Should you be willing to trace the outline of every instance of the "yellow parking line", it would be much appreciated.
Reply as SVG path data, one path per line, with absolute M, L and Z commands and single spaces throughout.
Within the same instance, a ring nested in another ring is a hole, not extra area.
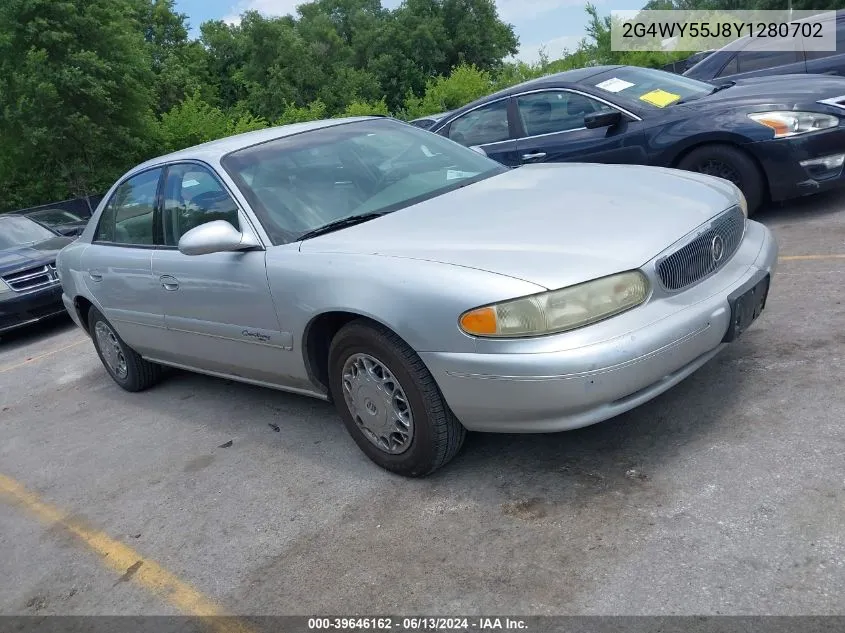
M 830 254 L 828 255 L 806 255 L 784 256 L 779 257 L 779 261 L 791 261 L 816 260 L 845 259 L 845 254 Z
M 27 490 L 21 483 L 0 473 L 0 494 L 13 503 L 26 509 L 43 523 L 62 526 L 100 556 L 103 563 L 121 574 L 120 580 L 137 582 L 145 588 L 160 596 L 186 614 L 193 616 L 225 616 L 223 609 L 155 562 L 143 556 L 131 548 L 101 532 L 83 524 L 58 508 L 40 499 L 38 495 Z M 210 627 L 219 633 L 249 633 L 248 627 L 243 623 L 230 617 L 207 620 Z
M 4 373 L 24 366 L 42 359 L 56 354 L 79 345 L 90 339 L 84 338 L 62 347 L 31 357 L 24 361 L 4 367 L 0 367 L 0 373 Z

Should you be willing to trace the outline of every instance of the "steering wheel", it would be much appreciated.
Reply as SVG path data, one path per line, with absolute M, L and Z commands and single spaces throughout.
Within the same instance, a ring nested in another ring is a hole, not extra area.
M 190 200 L 191 203 L 199 207 L 203 207 L 206 210 L 210 210 L 209 207 L 213 207 L 216 203 L 224 202 L 228 197 L 227 193 L 220 191 L 210 191 L 199 194 Z

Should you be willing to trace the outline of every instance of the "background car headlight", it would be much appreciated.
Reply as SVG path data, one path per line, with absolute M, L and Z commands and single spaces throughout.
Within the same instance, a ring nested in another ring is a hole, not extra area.
M 6 282 L 1 279 L 0 280 L 0 295 L 4 295 L 3 294 L 12 292 L 12 289 L 6 283 Z
M 838 126 L 840 121 L 838 117 L 822 113 L 781 111 L 771 111 L 773 112 L 752 113 L 747 116 L 753 120 L 773 130 L 775 138 L 787 137 L 830 128 Z
M 483 337 L 526 337 L 563 332 L 585 326 L 618 314 L 643 303 L 649 295 L 650 287 L 647 279 L 640 271 L 631 271 L 602 278 L 574 286 L 477 308 L 464 313 L 459 320 L 461 329 L 468 334 Z

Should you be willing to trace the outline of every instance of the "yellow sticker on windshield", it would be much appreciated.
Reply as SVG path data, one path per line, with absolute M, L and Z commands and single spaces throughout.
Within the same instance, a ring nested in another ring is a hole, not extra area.
M 680 95 L 671 93 L 660 89 L 656 89 L 640 96 L 640 99 L 658 107 L 664 107 L 680 99 Z

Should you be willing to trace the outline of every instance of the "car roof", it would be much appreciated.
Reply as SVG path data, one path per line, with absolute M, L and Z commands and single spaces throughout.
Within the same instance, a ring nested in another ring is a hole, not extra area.
M 378 119 L 386 117 L 372 116 L 360 116 L 304 122 L 272 127 L 230 136 L 193 146 L 167 154 L 156 157 L 138 165 L 125 174 L 124 177 L 137 172 L 165 163 L 183 160 L 200 160 L 206 162 L 217 162 L 224 156 L 236 150 L 269 141 L 290 136 L 301 133 L 359 121 Z

